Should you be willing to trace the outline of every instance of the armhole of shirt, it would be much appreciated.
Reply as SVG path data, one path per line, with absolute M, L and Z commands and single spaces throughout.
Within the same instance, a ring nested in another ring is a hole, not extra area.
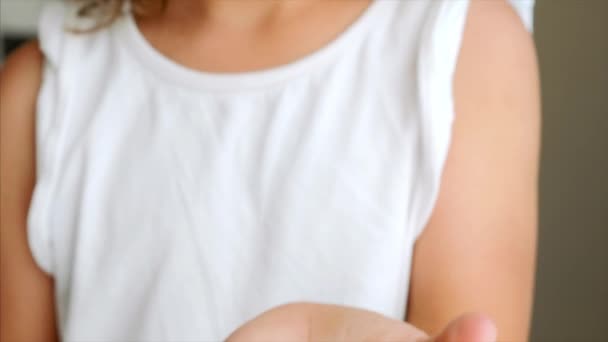
M 49 214 L 51 209 L 53 188 L 53 178 L 56 156 L 56 148 L 62 98 L 61 86 L 62 80 L 60 66 L 64 58 L 63 53 L 66 5 L 61 2 L 54 2 L 47 3 L 43 8 L 38 23 L 38 39 L 40 48 L 43 55 L 42 80 L 37 100 L 35 117 L 36 176 L 36 181 L 28 213 L 27 224 L 28 241 L 32 255 L 38 266 L 47 273 L 52 275 L 54 270 L 53 261 L 52 225 Z

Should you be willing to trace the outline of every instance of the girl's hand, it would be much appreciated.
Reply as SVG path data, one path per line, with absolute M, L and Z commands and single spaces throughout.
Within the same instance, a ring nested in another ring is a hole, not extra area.
M 424 332 L 405 322 L 388 318 L 379 314 L 364 310 L 332 305 L 299 303 L 280 306 L 264 313 L 243 325 L 228 337 L 227 342 L 310 342 L 314 341 L 349 342 L 386 342 L 494 342 L 496 338 L 496 330 L 493 322 L 485 316 L 480 314 L 471 314 L 463 315 L 455 319 L 436 337 L 430 337 Z

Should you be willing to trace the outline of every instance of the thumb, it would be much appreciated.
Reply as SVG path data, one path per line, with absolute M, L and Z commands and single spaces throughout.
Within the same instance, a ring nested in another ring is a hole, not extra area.
M 469 314 L 465 314 L 450 322 L 446 328 L 436 337 L 430 340 L 429 342 L 495 342 L 497 338 L 497 333 L 495 324 L 488 316 L 478 313 L 471 313 Z

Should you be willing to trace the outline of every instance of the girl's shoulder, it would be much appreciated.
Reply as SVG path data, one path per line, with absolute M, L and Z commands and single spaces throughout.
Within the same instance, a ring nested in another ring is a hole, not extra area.
M 98 26 L 98 20 L 92 17 L 83 16 L 81 12 L 82 7 L 79 2 L 69 1 L 50 1 L 43 6 L 38 23 L 38 38 L 41 51 L 46 61 L 53 65 L 63 64 L 68 60 L 72 63 L 82 59 L 93 50 L 98 50 L 103 48 L 110 35 L 115 23 L 107 25 Z

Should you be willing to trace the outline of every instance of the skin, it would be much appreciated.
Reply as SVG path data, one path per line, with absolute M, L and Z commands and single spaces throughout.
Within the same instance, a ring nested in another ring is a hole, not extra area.
M 240 327 L 228 338 L 228 342 L 257 341 L 448 341 L 485 342 L 494 340 L 525 341 L 528 337 L 535 264 L 537 182 L 540 116 L 537 68 L 532 40 L 511 8 L 503 1 L 472 1 L 454 80 L 456 114 L 452 143 L 443 176 L 439 199 L 427 227 L 416 243 L 412 270 L 407 322 L 387 318 L 375 313 L 354 308 L 305 303 L 294 303 L 272 309 Z M 210 71 L 242 71 L 274 66 L 300 57 L 329 42 L 366 8 L 367 1 L 266 1 L 238 2 L 171 0 L 165 13 L 138 19 L 141 31 L 158 50 L 188 67 Z M 42 55 L 35 42 L 16 51 L 7 61 L 0 74 L 0 324 L 0 341 L 57 341 L 52 279 L 36 266 L 27 243 L 26 218 L 35 178 L 34 120 L 36 99 L 41 80 Z M 257 56 L 246 61 L 238 60 L 241 55 Z M 212 56 L 202 53 L 210 50 L 218 52 Z M 294 36 L 303 43 L 294 46 Z
M 26 219 L 35 179 L 35 169 L 34 118 L 36 99 L 41 80 L 41 70 L 42 56 L 36 43 L 30 43 L 17 51 L 7 60 L 0 74 L 0 327 L 0 341 L 57 341 L 55 322 L 52 279 L 38 268 L 28 247 L 26 232 Z
M 164 55 L 181 64 L 190 68 L 213 72 L 240 72 L 270 68 L 293 61 L 311 53 L 332 41 L 365 11 L 369 5 L 369 0 L 336 0 L 268 1 L 264 0 L 242 1 L 205 0 L 201 1 L 183 0 L 173 0 L 168 2 L 167 7 L 164 12 L 137 18 L 139 28 L 150 44 Z

